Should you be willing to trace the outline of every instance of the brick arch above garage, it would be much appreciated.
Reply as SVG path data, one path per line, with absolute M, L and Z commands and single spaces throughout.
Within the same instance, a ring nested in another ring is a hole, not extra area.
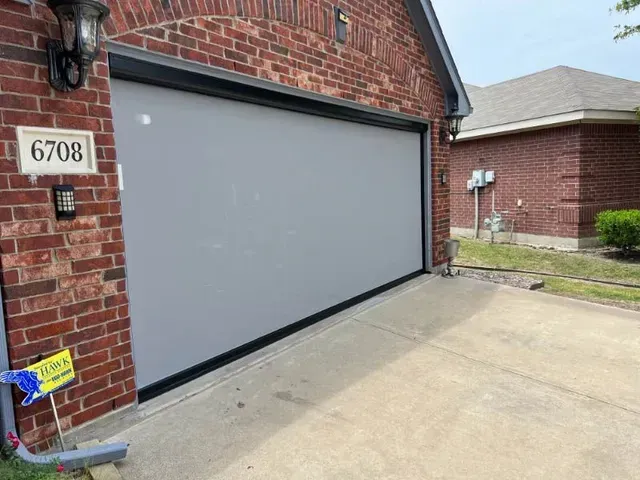
M 402 0 L 386 0 L 382 2 L 350 2 L 351 21 L 346 46 L 335 42 L 333 5 L 326 3 L 321 6 L 310 0 L 239 0 L 227 3 L 217 0 L 213 2 L 170 2 L 170 8 L 162 8 L 161 2 L 109 2 L 113 12 L 104 30 L 112 40 L 264 78 L 378 107 L 433 119 L 442 115 L 442 90 Z

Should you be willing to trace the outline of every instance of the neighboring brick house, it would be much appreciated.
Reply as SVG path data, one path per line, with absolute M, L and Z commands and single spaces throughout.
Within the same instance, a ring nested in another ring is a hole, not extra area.
M 451 225 L 453 235 L 474 236 L 475 220 L 474 193 L 466 190 L 467 181 L 475 169 L 494 170 L 496 175 L 495 183 L 479 190 L 479 207 L 480 235 L 486 238 L 491 234 L 483 226 L 484 218 L 490 218 L 494 191 L 496 211 L 506 211 L 505 233 L 498 234 L 497 240 L 571 248 L 581 248 L 598 244 L 594 223 L 595 214 L 606 209 L 640 208 L 640 136 L 637 119 L 633 110 L 640 105 L 640 83 L 562 66 L 484 88 L 466 86 L 475 112 L 463 122 L 462 131 L 451 150 Z
M 107 42 L 91 70 L 86 87 L 67 94 L 50 88 L 45 44 L 59 35 L 58 24 L 45 2 L 0 0 L 0 258 L 4 321 L 11 369 L 19 369 L 63 348 L 71 348 L 78 380 L 56 396 L 63 428 L 67 430 L 163 392 L 423 271 L 434 271 L 445 262 L 443 242 L 449 235 L 449 188 L 437 181 L 437 173 L 448 168 L 449 147 L 439 141 L 438 131 L 447 113 L 469 114 L 470 105 L 429 0 L 244 0 L 108 1 L 112 13 L 102 28 Z M 18 125 L 94 131 L 98 174 L 21 175 L 16 130 Z M 51 447 L 55 430 L 48 401 L 21 408 L 22 394 L 14 390 L 15 418 L 22 441 L 40 450 Z M 78 219 L 58 222 L 54 214 L 52 185 L 69 184 L 75 187 Z M 336 42 L 336 6 L 349 14 L 346 43 Z

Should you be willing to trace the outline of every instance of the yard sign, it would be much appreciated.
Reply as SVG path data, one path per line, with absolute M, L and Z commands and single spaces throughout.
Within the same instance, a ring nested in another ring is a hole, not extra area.
M 21 370 L 7 371 L 0 373 L 0 382 L 7 383 L 16 383 L 18 388 L 28 394 L 22 402 L 22 406 L 27 406 L 48 396 L 73 381 L 75 377 L 70 351 L 68 349 Z

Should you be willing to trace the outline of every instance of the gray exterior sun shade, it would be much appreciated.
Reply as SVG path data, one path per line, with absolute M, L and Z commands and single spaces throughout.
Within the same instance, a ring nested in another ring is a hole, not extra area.
M 365 125 L 118 80 L 111 81 L 118 156 L 123 172 L 123 216 L 134 347 L 138 386 L 142 388 L 332 306 L 422 269 L 421 134 Z

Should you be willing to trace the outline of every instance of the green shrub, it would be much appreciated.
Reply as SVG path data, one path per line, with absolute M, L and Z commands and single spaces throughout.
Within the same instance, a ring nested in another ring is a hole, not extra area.
M 596 218 L 596 228 L 599 234 L 599 238 L 603 244 L 619 248 L 627 255 L 632 249 L 640 244 L 640 210 L 610 210 L 601 212 Z

